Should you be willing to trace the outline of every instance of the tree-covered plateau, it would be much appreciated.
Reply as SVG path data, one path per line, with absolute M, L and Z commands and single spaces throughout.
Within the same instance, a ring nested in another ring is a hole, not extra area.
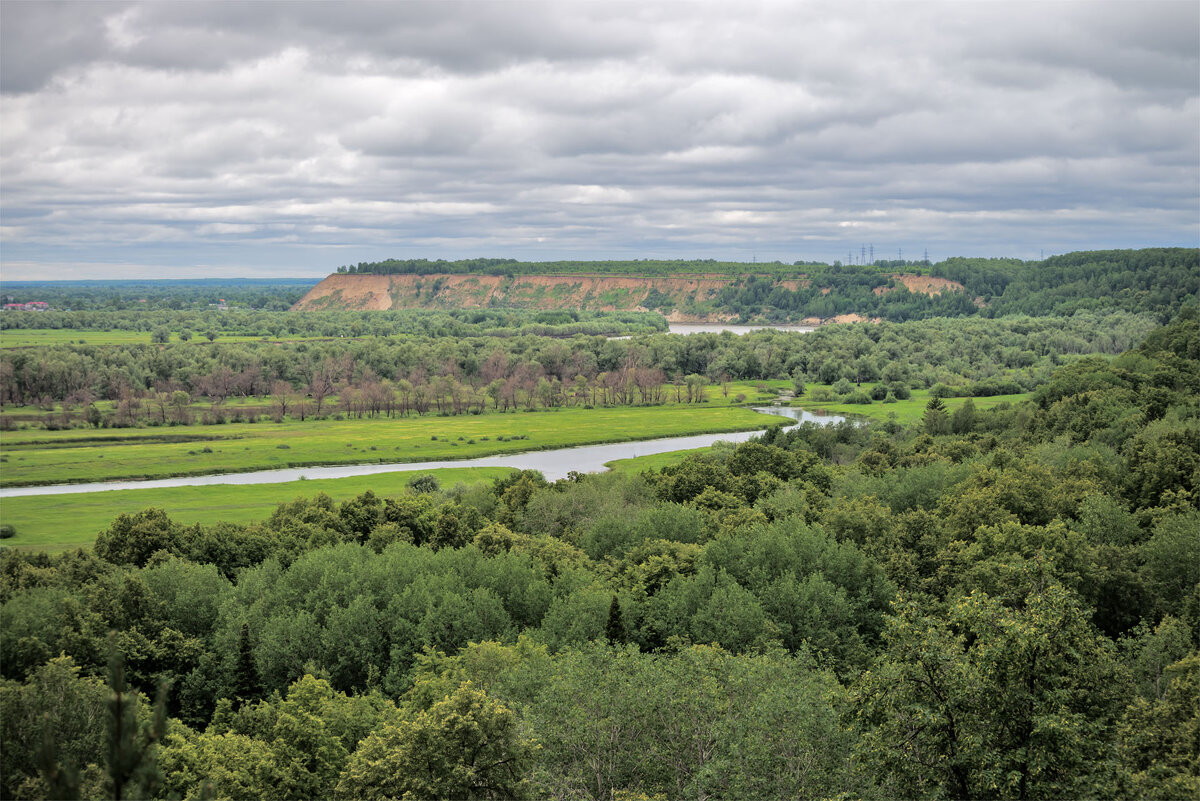
M 520 471 L 488 484 L 444 488 L 429 480 L 396 497 L 297 498 L 254 525 L 183 526 L 155 508 L 118 516 L 91 548 L 58 555 L 0 552 L 1 794 L 7 798 L 88 797 L 219 798 L 1194 798 L 1200 791 L 1200 313 L 1186 305 L 1173 322 L 1138 336 L 1119 356 L 1077 358 L 1050 371 L 1029 402 L 983 410 L 964 403 L 950 414 L 935 396 L 919 422 L 774 429 L 755 442 L 700 452 L 662 470 L 545 480 Z M 895 333 L 882 327 L 845 333 L 870 353 L 871 332 Z M 777 344 L 765 338 L 736 340 L 751 353 Z
M 1070 314 L 1080 310 L 1118 310 L 1154 313 L 1164 323 L 1186 299 L 1200 293 L 1200 248 L 1151 248 L 1138 250 L 1082 251 L 1030 262 L 1016 259 L 953 258 L 940 262 L 882 261 L 861 265 L 826 264 L 809 262 L 752 264 L 706 260 L 670 260 L 523 262 L 509 259 L 435 260 L 392 260 L 339 267 L 338 273 L 378 275 L 470 274 L 516 276 L 530 275 L 699 276 L 732 279 L 714 298 L 677 297 L 655 291 L 646 301 L 647 307 L 705 315 L 734 315 L 743 320 L 793 321 L 808 318 L 830 319 L 845 313 L 896 321 L 936 317 Z M 931 291 L 912 291 L 902 278 L 906 275 L 925 275 L 957 282 Z

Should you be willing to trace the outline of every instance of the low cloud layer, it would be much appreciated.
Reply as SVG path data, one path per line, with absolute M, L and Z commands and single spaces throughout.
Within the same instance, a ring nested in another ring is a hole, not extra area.
M 866 243 L 880 256 L 1008 255 L 1029 258 L 1072 249 L 1200 244 L 1200 7 L 1193 2 L 764 4 L 698 3 L 48 3 L 0 3 L 0 177 L 5 278 L 324 274 L 341 264 L 390 257 L 508 256 L 527 259 L 673 257 L 843 260 Z

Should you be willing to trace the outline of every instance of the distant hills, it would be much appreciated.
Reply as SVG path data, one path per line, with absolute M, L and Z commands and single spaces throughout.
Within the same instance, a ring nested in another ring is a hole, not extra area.
M 1071 314 L 1075 311 L 1117 309 L 1169 317 L 1188 296 L 1200 294 L 1200 250 L 1193 248 L 1156 248 L 1139 250 L 1081 251 L 1038 261 L 956 258 L 937 263 L 881 261 L 871 265 L 799 263 L 752 264 L 710 261 L 629 261 L 525 262 L 503 259 L 479 259 L 459 261 L 394 260 L 343 267 L 311 289 L 293 308 L 297 310 L 372 310 L 425 308 L 584 309 L 598 311 L 659 311 L 672 320 L 790 321 L 812 323 L 863 319 L 900 320 L 936 317 Z

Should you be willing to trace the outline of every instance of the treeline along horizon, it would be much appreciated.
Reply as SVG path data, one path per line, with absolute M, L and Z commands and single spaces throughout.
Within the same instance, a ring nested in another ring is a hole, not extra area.
M 1106 311 L 1114 309 L 1155 314 L 1160 323 L 1169 320 L 1186 297 L 1200 295 L 1200 248 L 1152 248 L 1137 250 L 1081 251 L 1034 261 L 998 258 L 951 258 L 938 263 L 879 260 L 869 266 L 813 263 L 744 263 L 709 260 L 655 260 L 524 262 L 511 259 L 429 260 L 391 260 L 338 267 L 337 273 L 372 275 L 486 274 L 507 276 L 592 274 L 622 276 L 716 275 L 732 279 L 715 299 L 703 300 L 651 291 L 643 302 L 649 309 L 678 309 L 699 315 L 735 316 L 744 321 L 793 321 L 807 317 L 829 318 L 850 312 L 895 321 L 940 317 L 1069 314 L 1082 310 Z M 0 293 L 9 302 L 47 301 L 54 309 L 72 309 L 71 315 L 81 312 L 137 312 L 155 310 L 199 313 L 224 298 L 230 308 L 258 310 L 257 329 L 274 331 L 298 327 L 284 314 L 315 282 L 298 279 L 243 279 L 226 281 L 1 282 Z M 0 315 L 0 328 L 19 327 L 83 328 L 93 324 L 135 330 L 148 324 L 145 319 L 126 316 L 56 320 L 41 313 L 7 311 Z M 957 282 L 965 288 L 960 293 L 949 289 L 933 295 L 909 291 L 895 274 L 921 274 Z M 357 312 L 372 321 L 384 318 L 390 312 Z M 209 316 L 204 325 L 220 325 Z
M 419 274 L 552 275 L 592 274 L 624 276 L 714 275 L 735 277 L 735 281 L 721 293 L 713 308 L 750 318 L 789 319 L 799 316 L 829 317 L 851 312 L 894 320 L 940 316 L 1031 314 L 1068 314 L 1080 310 L 1117 309 L 1154 312 L 1165 323 L 1186 297 L 1200 294 L 1200 248 L 1150 248 L 1136 250 L 1080 251 L 1035 261 L 1001 258 L 951 258 L 941 262 L 880 260 L 870 265 L 823 264 L 818 262 L 752 263 L 705 260 L 657 260 L 528 262 L 511 259 L 474 259 L 454 261 L 418 259 L 363 262 L 338 268 L 338 273 L 381 275 Z M 932 297 L 910 292 L 890 277 L 896 273 L 918 273 L 959 282 L 964 288 L 962 294 L 948 290 Z M 788 279 L 804 281 L 807 285 L 789 289 L 779 284 Z M 661 297 L 661 305 L 683 306 L 680 298 Z

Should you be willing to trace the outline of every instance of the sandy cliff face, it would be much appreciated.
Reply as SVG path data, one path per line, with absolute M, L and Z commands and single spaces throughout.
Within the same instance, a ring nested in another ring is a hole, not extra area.
M 694 304 L 705 304 L 736 279 L 710 275 L 681 275 L 658 277 L 587 275 L 554 276 L 550 275 L 506 276 L 484 275 L 378 275 L 336 274 L 328 276 L 294 305 L 293 310 L 345 309 L 350 310 L 381 310 L 411 308 L 462 308 L 581 309 L 597 311 L 647 311 L 646 300 L 668 298 L 673 307 L 656 306 L 673 322 L 713 322 L 731 319 L 726 313 L 696 314 Z M 913 291 L 929 294 L 963 289 L 959 283 L 929 276 L 897 275 L 891 277 Z M 867 319 L 856 315 L 844 315 L 830 320 L 806 319 L 803 323 L 850 322 Z M 782 281 L 782 287 L 793 290 L 811 285 L 807 278 Z
M 653 290 L 679 301 L 708 301 L 732 279 L 703 276 L 641 277 L 572 275 L 568 276 L 404 275 L 359 275 L 337 274 L 328 277 L 306 294 L 293 308 L 297 310 L 335 309 L 382 310 L 397 308 L 479 308 L 493 306 L 508 308 L 541 309 L 572 308 L 604 311 L 645 310 L 643 303 Z

